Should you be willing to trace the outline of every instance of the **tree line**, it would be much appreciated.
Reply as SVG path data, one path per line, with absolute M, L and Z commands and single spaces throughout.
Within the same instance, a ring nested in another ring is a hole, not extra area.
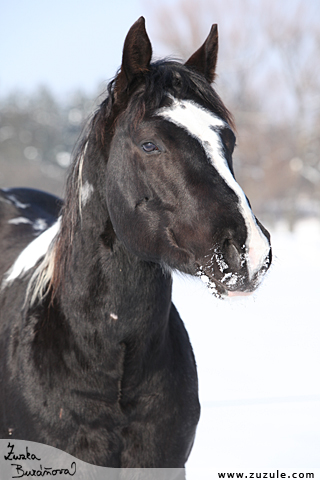
M 148 0 L 148 28 L 156 50 L 185 59 L 202 44 L 212 23 L 219 23 L 220 47 L 217 78 L 215 87 L 235 118 L 237 129 L 237 147 L 234 154 L 234 163 L 236 178 L 248 196 L 257 215 L 270 223 L 284 218 L 292 228 L 298 219 L 308 216 L 320 216 L 320 60 L 320 31 L 312 0 L 285 0 L 279 4 L 276 0 L 243 0 L 239 3 L 232 0 L 180 0 L 160 3 Z M 62 195 L 67 169 L 71 161 L 73 148 L 87 118 L 99 100 L 99 95 L 93 96 L 77 91 L 65 101 L 59 101 L 46 87 L 41 87 L 28 97 L 20 92 L 13 93 L 0 100 L 0 186 L 31 186 Z
M 95 99 L 83 92 L 77 92 L 70 96 L 67 101 L 58 100 L 48 88 L 41 86 L 32 94 L 27 95 L 22 92 L 14 92 L 0 100 L 0 187 L 17 186 L 23 186 L 43 189 L 58 195 L 63 195 L 66 172 L 72 160 L 72 154 L 74 146 L 89 115 L 95 107 Z
M 320 217 L 320 33 L 319 23 L 320 3 L 313 0 L 240 0 L 182 0 L 159 2 L 155 0 L 148 0 L 146 6 L 149 10 L 151 27 L 156 33 L 164 55 L 174 55 L 186 60 L 204 41 L 212 23 L 218 23 L 219 37 L 219 56 L 217 70 L 216 89 L 235 118 L 237 130 L 237 148 L 234 154 L 235 174 L 259 215 L 270 222 L 285 218 L 292 228 L 298 218 L 309 215 Z

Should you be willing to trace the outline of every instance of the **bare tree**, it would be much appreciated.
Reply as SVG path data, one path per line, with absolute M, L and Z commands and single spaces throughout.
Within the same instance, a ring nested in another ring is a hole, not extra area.
M 235 157 L 235 166 L 238 178 L 261 214 L 277 216 L 284 213 L 292 226 L 298 214 L 320 212 L 319 118 L 320 64 L 320 36 L 318 23 L 320 4 L 311 0 L 285 0 L 279 3 L 275 0 L 243 0 L 239 3 L 232 0 L 181 0 L 161 4 L 148 0 L 151 20 L 151 25 L 158 37 L 162 53 L 174 52 L 185 59 L 203 42 L 212 23 L 218 23 L 221 42 L 216 88 L 235 116 L 238 132 L 238 147 Z

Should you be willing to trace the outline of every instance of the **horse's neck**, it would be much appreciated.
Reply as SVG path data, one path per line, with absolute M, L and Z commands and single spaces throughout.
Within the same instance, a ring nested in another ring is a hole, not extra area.
M 170 276 L 163 273 L 162 268 L 158 265 L 142 261 L 128 252 L 124 246 L 116 239 L 110 249 L 107 239 L 103 239 L 103 235 L 95 233 L 89 228 L 83 228 L 75 234 L 71 258 L 66 275 L 65 287 L 61 296 L 61 306 L 64 314 L 76 336 L 82 343 L 86 338 L 89 344 L 94 345 L 94 337 L 98 336 L 100 342 L 106 342 L 106 348 L 110 348 L 112 342 L 116 345 L 122 343 L 129 344 L 137 353 L 160 337 L 165 335 L 171 306 L 171 291 L 172 281 Z

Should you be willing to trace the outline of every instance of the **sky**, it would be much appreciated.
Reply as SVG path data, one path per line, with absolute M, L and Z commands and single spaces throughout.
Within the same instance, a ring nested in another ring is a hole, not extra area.
M 154 29 L 156 28 L 156 18 L 151 19 L 153 1 L 149 0 L 80 0 L 0 0 L 0 94 L 0 98 L 16 89 L 30 94 L 40 85 L 46 85 L 57 95 L 64 96 L 78 89 L 95 94 L 99 85 L 113 77 L 121 63 L 122 47 L 127 32 L 132 24 L 142 15 L 146 18 L 147 30 L 153 44 L 155 54 L 161 56 L 163 51 L 159 50 Z M 211 23 L 218 21 L 221 38 L 223 38 L 223 25 L 225 18 L 225 11 L 219 18 L 219 7 L 214 18 L 204 18 L 204 39 L 209 31 Z M 308 9 L 318 12 L 318 0 L 305 0 Z M 233 0 L 240 12 L 244 12 L 246 3 L 242 0 Z M 245 27 L 250 28 L 250 15 Z M 173 0 L 161 0 L 162 4 Z
M 0 29 L 0 97 L 16 90 L 32 93 L 39 85 L 47 85 L 54 93 L 64 96 L 73 91 L 81 89 L 89 93 L 95 93 L 99 84 L 113 77 L 121 63 L 122 49 L 124 40 L 129 27 L 145 12 L 140 0 L 83 0 L 79 1 L 75 0 L 1 0 Z

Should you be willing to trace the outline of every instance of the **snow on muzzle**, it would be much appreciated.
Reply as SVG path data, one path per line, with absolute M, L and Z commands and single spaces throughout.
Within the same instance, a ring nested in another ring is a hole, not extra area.
M 216 297 L 243 295 L 249 294 L 255 290 L 261 282 L 271 263 L 272 257 L 269 235 L 265 229 L 256 223 L 256 230 L 250 231 L 251 235 L 247 235 L 247 239 L 246 243 L 239 246 L 236 241 L 229 239 L 224 240 L 222 243 L 216 244 L 197 267 L 198 272 L 197 274 L 213 293 Z

